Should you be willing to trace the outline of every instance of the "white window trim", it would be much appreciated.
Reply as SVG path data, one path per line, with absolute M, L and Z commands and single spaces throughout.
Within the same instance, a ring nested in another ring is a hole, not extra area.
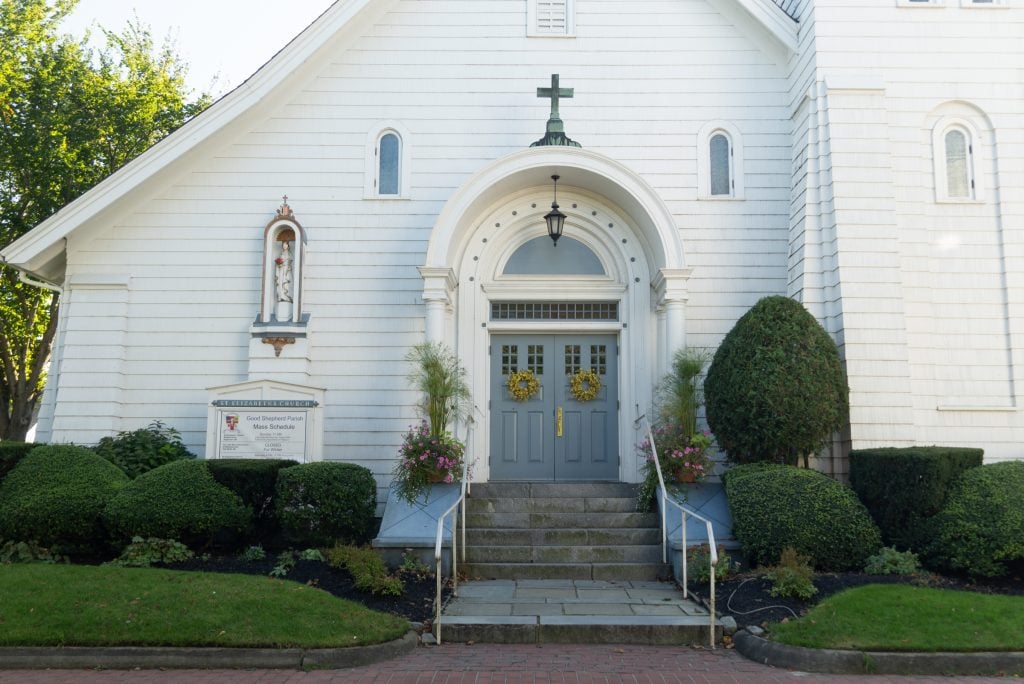
M 935 196 L 937 203 L 964 204 L 982 203 L 984 199 L 983 175 L 978 171 L 983 168 L 982 159 L 982 139 L 976 126 L 969 120 L 957 117 L 943 117 L 937 122 L 932 131 L 932 151 L 934 170 Z M 946 164 L 946 134 L 953 128 L 961 129 L 966 135 L 969 147 L 968 158 L 968 179 L 972 184 L 971 197 L 950 197 L 948 193 L 948 182 Z
M 526 33 L 528 37 L 551 38 L 575 38 L 576 34 L 575 9 L 575 0 L 565 0 L 566 4 L 566 29 L 564 33 L 541 32 L 538 27 L 537 0 L 527 0 L 527 16 Z
M 992 0 L 992 2 L 979 3 L 974 0 L 961 0 L 961 7 L 969 9 L 985 9 L 1008 8 L 1009 4 L 1008 0 Z
M 897 0 L 897 6 L 904 7 L 922 7 L 939 8 L 945 6 L 945 0 L 927 0 L 923 1 L 903 0 Z
M 697 137 L 698 180 L 697 189 L 698 199 L 725 201 L 744 199 L 745 188 L 744 179 L 744 163 L 742 135 L 733 124 L 722 121 L 711 121 L 701 128 Z M 731 156 L 730 161 L 731 191 L 730 195 L 711 195 L 711 174 L 710 141 L 715 133 L 725 133 L 730 143 Z
M 410 160 L 411 138 L 408 128 L 396 121 L 384 121 L 371 128 L 366 140 L 364 183 L 364 199 L 387 200 L 405 200 L 410 199 L 410 188 L 411 170 Z M 398 194 L 381 195 L 378 191 L 377 186 L 379 167 L 377 156 L 377 147 L 381 138 L 390 132 L 398 136 L 400 146 L 399 169 L 399 190 Z

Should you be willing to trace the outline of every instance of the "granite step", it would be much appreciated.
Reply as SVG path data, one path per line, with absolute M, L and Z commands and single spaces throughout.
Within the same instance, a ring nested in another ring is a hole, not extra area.
M 642 544 L 636 545 L 477 545 L 467 543 L 466 562 L 471 563 L 638 563 L 656 563 L 661 561 L 662 551 L 659 545 Z
M 444 608 L 440 623 L 443 642 L 534 643 L 599 643 L 679 645 L 691 644 L 708 645 L 710 636 L 710 616 L 703 608 L 683 597 L 682 592 L 672 582 L 563 580 L 506 580 L 470 581 L 460 585 L 458 596 L 451 598 Z
M 496 529 L 484 528 L 467 528 L 467 547 L 479 546 L 508 545 L 517 546 L 528 545 L 547 546 L 570 545 L 574 546 L 591 545 L 656 545 L 660 548 L 660 530 L 654 526 L 649 528 L 552 528 L 530 529 L 500 528 Z
M 658 526 L 659 520 L 656 513 L 623 512 L 593 512 L 571 513 L 562 512 L 542 513 L 493 511 L 495 512 L 467 512 L 466 525 L 470 528 L 562 528 L 649 528 Z
M 470 579 L 545 580 L 601 580 L 616 581 L 634 580 L 653 581 L 672 578 L 671 565 L 659 562 L 622 562 L 618 563 L 586 562 L 468 562 L 460 567 Z

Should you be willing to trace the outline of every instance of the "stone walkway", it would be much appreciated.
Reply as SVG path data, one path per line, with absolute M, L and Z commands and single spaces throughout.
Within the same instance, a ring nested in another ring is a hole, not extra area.
M 445 608 L 443 614 L 450 616 L 708 616 L 707 611 L 683 597 L 681 592 L 673 583 L 650 581 L 537 580 L 490 580 L 466 582 L 459 586 L 459 598 L 453 598 Z
M 988 682 L 997 684 L 1008 680 L 993 678 L 833 676 L 788 672 L 753 663 L 731 650 L 720 649 L 713 651 L 674 646 L 559 645 L 448 644 L 438 647 L 422 647 L 406 656 L 358 669 L 308 672 L 269 670 L 88 671 L 82 670 L 39 671 L 0 671 L 0 684 L 105 684 L 146 682 L 200 684 L 296 683 L 305 684 L 339 683 L 368 684 L 580 684 L 589 683 L 612 684 L 737 684 L 749 682 L 756 684 L 831 682 L 858 684 L 880 684 L 884 682 L 932 683 L 937 684 Z
M 708 612 L 692 601 L 683 598 L 682 592 L 672 583 L 651 581 L 527 580 L 489 580 L 467 582 L 459 586 L 459 596 L 450 600 L 442 612 L 442 641 L 506 643 L 589 643 L 684 644 L 707 640 Z

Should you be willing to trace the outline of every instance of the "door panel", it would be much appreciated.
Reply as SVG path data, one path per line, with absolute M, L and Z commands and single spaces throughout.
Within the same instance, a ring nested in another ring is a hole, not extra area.
M 491 344 L 491 480 L 614 480 L 618 479 L 617 340 L 613 335 L 494 335 Z M 570 376 L 581 368 L 594 370 L 601 377 L 602 387 L 594 401 L 579 401 L 571 393 Z M 513 372 L 528 368 L 533 371 L 540 383 L 540 389 L 533 397 L 521 402 L 514 399 L 507 389 L 508 376 Z M 562 412 L 560 434 L 557 413 L 560 408 Z

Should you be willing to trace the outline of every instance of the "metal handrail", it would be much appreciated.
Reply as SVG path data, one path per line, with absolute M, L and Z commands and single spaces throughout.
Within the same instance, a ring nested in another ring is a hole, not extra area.
M 442 552 L 444 521 L 450 514 L 452 518 L 452 541 L 451 545 L 453 596 L 458 596 L 457 552 L 459 548 L 458 537 L 458 509 L 461 509 L 462 560 L 465 561 L 466 508 L 464 504 L 469 488 L 469 471 L 470 459 L 467 454 L 463 464 L 459 498 L 438 518 L 436 529 L 435 542 L 436 585 L 434 635 L 437 644 L 441 645 L 442 577 Z M 470 450 L 474 421 L 471 415 L 466 418 L 466 449 Z
M 634 422 L 634 428 L 640 430 L 642 425 L 646 427 L 647 437 L 650 446 L 652 458 L 658 478 L 661 499 L 664 503 L 661 507 L 661 532 L 664 564 L 668 562 L 668 541 L 667 518 L 668 505 L 672 505 L 679 509 L 681 516 L 681 547 L 682 587 L 684 598 L 688 597 L 687 537 L 686 532 L 687 516 L 691 516 L 705 523 L 710 551 L 710 632 L 709 637 L 711 649 L 715 649 L 715 573 L 718 562 L 717 546 L 711 521 L 674 498 L 669 498 L 661 468 L 652 428 L 645 414 L 641 414 Z

